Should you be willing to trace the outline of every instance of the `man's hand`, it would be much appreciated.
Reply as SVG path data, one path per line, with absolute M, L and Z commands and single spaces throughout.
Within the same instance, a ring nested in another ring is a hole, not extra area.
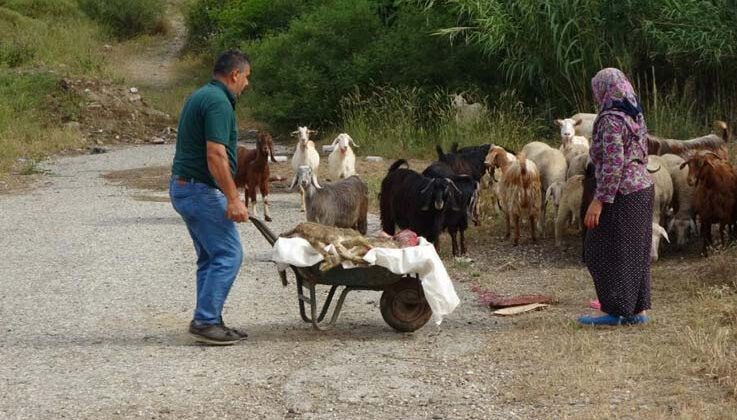
M 592 229 L 598 226 L 600 217 L 602 210 L 603 206 L 602 202 L 595 198 L 590 204 L 585 215 L 584 224 L 587 229 Z
M 226 217 L 231 220 L 238 223 L 247 221 L 249 216 L 248 210 L 243 202 L 239 198 L 234 200 L 229 200 L 227 207 Z

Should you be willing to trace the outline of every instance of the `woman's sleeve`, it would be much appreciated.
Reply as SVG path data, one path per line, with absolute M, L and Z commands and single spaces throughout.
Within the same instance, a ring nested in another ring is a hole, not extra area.
M 600 144 L 594 145 L 599 149 L 597 152 L 601 159 L 596 166 L 596 173 L 597 187 L 594 198 L 604 203 L 613 203 L 621 181 L 624 164 L 624 152 L 623 135 L 625 132 L 625 123 L 618 118 L 609 116 L 604 116 L 599 123 L 598 129 L 601 131 L 600 138 Z

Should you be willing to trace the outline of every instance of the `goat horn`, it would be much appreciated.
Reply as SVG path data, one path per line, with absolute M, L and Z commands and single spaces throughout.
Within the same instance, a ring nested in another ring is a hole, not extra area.
M 657 169 L 652 170 L 648 168 L 647 169 L 648 172 L 651 173 L 651 174 L 656 173 L 661 170 L 662 166 L 663 165 L 659 165 Z
M 311 180 L 314 186 L 318 189 L 322 189 L 322 188 L 318 182 L 316 175 L 313 172 Z
M 420 192 L 420 194 L 422 194 L 426 192 L 432 185 L 435 181 L 435 178 L 434 178 L 432 179 L 431 179 L 427 186 L 423 188 Z
M 450 185 L 451 186 L 456 190 L 458 194 L 463 194 L 453 181 L 449 178 L 445 178 L 445 179 Z
M 722 157 L 715 153 L 716 152 L 710 151 L 706 151 L 702 153 L 702 156 L 713 155 L 719 159 L 722 160 Z

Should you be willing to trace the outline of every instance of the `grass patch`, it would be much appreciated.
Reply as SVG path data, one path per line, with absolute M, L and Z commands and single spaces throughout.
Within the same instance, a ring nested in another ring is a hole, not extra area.
M 108 27 L 113 34 L 119 38 L 126 39 L 145 34 L 156 34 L 165 33 L 167 27 L 164 19 L 165 5 L 164 0 L 78 0 L 80 8 L 91 18 Z
M 720 418 L 737 408 L 737 368 L 734 363 L 737 351 L 737 249 L 722 251 L 707 259 L 668 252 L 652 267 L 653 322 L 642 327 L 605 329 L 581 328 L 574 321 L 576 316 L 589 311 L 585 306 L 596 295 L 589 274 L 580 261 L 580 240 L 572 234 L 567 241 L 569 249 L 561 251 L 554 246 L 552 234 L 535 244 L 524 241 L 518 248 L 502 238 L 503 225 L 498 218 L 489 217 L 481 228 L 469 228 L 467 242 L 474 265 L 448 264 L 452 279 L 502 294 L 552 294 L 560 301 L 544 311 L 498 320 L 502 327 L 487 349 L 503 365 L 514 366 L 514 376 L 505 384 L 504 401 L 511 404 L 517 401 L 538 401 L 542 416 L 588 418 L 633 416 L 638 418 L 693 417 Z M 441 253 L 448 256 L 448 238 L 443 236 Z
M 34 73 L 22 74 L 6 70 L 0 70 L 0 172 L 6 172 L 12 169 L 19 156 L 33 161 L 38 160 L 50 153 L 66 148 L 79 146 L 83 143 L 80 133 L 62 128 L 62 120 L 73 119 L 79 110 L 80 99 L 62 89 L 58 83 L 58 77 L 45 73 Z

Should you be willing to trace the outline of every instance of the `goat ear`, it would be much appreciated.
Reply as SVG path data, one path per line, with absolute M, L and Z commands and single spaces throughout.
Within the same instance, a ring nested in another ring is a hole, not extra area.
M 423 211 L 427 211 L 429 210 L 432 203 L 432 194 L 426 191 L 424 192 L 420 192 L 419 200 L 420 204 L 420 210 Z
M 274 144 L 269 144 L 269 152 L 270 158 L 273 163 L 277 163 L 277 162 L 274 156 L 273 145 Z
M 317 130 L 309 130 L 307 131 L 309 135 L 316 135 L 320 132 Z
M 352 147 L 359 148 L 359 147 L 354 141 L 352 138 L 353 137 L 348 136 L 349 140 L 350 143 Z
M 332 141 L 331 146 L 333 148 L 335 148 L 336 145 L 340 139 L 340 136 L 338 136 Z
M 290 136 L 295 137 L 299 135 L 299 131 L 294 131 L 290 133 Z
M 318 189 L 320 189 L 322 188 L 319 184 L 317 180 L 317 178 L 315 174 L 313 172 L 312 176 L 311 181 L 314 186 Z
M 679 167 L 679 169 L 683 169 L 689 164 L 690 160 L 686 161 L 684 161 Z
M 554 123 L 559 126 L 562 126 L 563 122 L 561 119 L 557 119 L 553 121 L 555 122 Z
M 581 119 L 575 119 L 574 122 L 574 126 L 578 126 L 581 125 L 582 121 Z
M 297 183 L 298 177 L 297 179 L 297 175 L 295 175 L 290 185 L 289 190 L 294 190 L 295 187 Z

